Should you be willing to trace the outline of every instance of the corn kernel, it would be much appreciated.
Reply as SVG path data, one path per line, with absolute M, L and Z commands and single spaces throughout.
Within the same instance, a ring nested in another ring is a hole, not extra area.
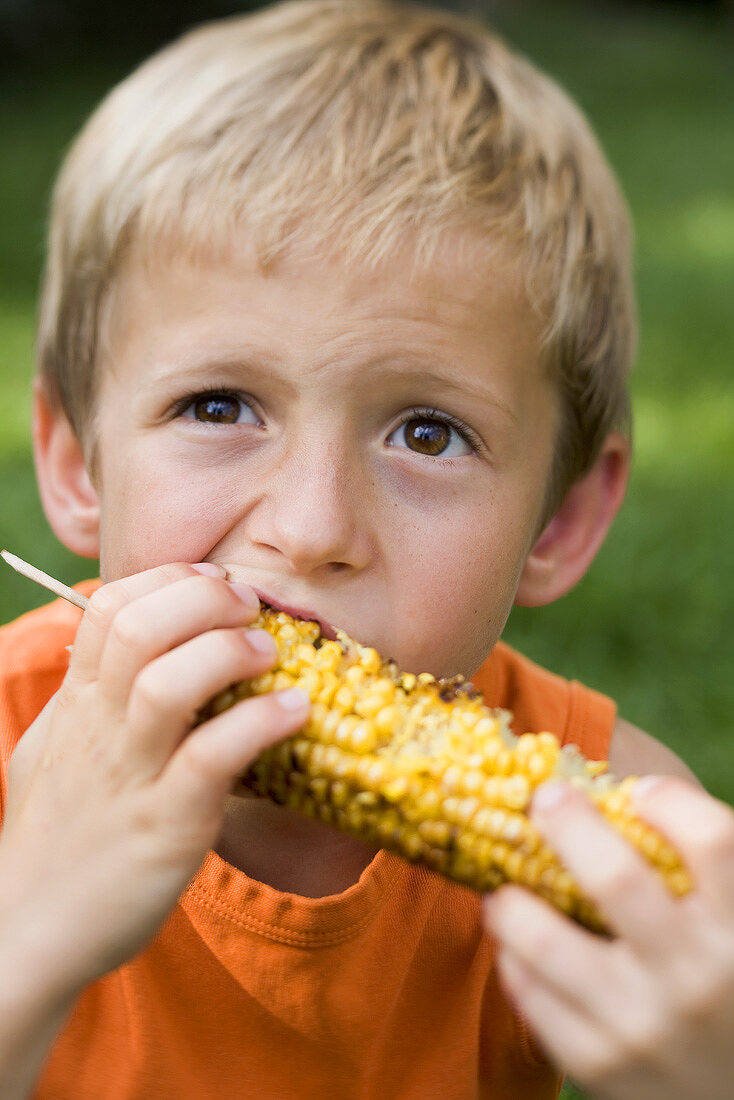
M 630 797 L 634 777 L 617 784 L 603 775 L 604 763 L 586 761 L 546 731 L 511 737 L 508 714 L 490 710 L 452 683 L 448 691 L 429 674 L 403 674 L 371 648 L 359 646 L 340 634 L 340 643 L 319 637 L 319 624 L 301 622 L 264 607 L 257 624 L 272 633 L 281 656 L 275 670 L 221 692 L 202 712 L 202 721 L 249 696 L 298 685 L 306 689 L 314 702 L 306 725 L 301 732 L 262 753 L 242 779 L 253 791 L 376 844 L 380 843 L 478 890 L 492 889 L 509 878 L 528 885 L 576 920 L 603 931 L 606 917 L 587 899 L 525 813 L 533 790 L 542 781 L 559 773 L 587 791 L 606 818 L 660 872 L 673 895 L 685 895 L 692 887 L 691 878 L 672 846 L 635 815 Z

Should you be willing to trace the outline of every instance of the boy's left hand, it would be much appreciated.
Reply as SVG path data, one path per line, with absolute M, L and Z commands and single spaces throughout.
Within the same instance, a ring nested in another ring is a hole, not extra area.
M 610 942 L 583 930 L 525 889 L 507 885 L 484 900 L 485 928 L 499 940 L 499 973 L 506 991 L 527 1019 L 550 1057 L 595 1097 L 614 1100 L 731 1100 L 734 1090 L 734 811 L 683 780 L 667 778 L 641 781 L 636 797 L 639 814 L 666 835 L 679 851 L 696 881 L 693 893 L 675 900 L 639 854 L 613 831 L 582 793 L 566 784 L 548 784 L 531 808 L 533 819 L 585 891 L 603 910 L 618 938 Z

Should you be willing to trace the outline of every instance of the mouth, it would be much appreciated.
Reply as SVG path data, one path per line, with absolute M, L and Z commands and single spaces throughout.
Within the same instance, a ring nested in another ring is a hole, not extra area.
M 309 622 L 314 622 L 318 624 L 323 638 L 330 640 L 337 640 L 337 632 L 333 626 L 312 610 L 305 608 L 280 602 L 265 592 L 253 587 L 253 590 L 262 604 L 267 606 L 274 610 L 284 612 L 293 618 L 300 619 Z
M 282 611 L 294 618 L 317 623 L 320 629 L 322 637 L 328 640 L 337 640 L 337 631 L 335 627 L 312 609 L 302 606 L 281 601 L 265 591 L 254 586 L 250 585 L 261 603 L 276 611 Z M 226 580 L 251 584 L 238 566 L 221 563 L 226 572 Z

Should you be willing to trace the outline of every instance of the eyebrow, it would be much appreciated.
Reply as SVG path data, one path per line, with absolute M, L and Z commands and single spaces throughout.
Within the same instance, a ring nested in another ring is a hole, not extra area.
M 492 405 L 509 418 L 514 424 L 519 425 L 519 418 L 509 405 L 490 389 L 468 383 L 458 382 L 450 376 L 425 368 L 400 368 L 400 374 L 407 379 L 434 384 L 441 388 L 466 397 Z
M 235 352 L 189 360 L 165 365 L 156 376 L 154 384 L 165 386 L 173 381 L 184 382 L 189 379 L 198 383 L 203 372 L 233 372 L 251 371 L 260 374 L 266 372 L 271 380 L 288 390 L 294 390 L 293 382 L 279 372 L 283 359 L 269 350 L 249 345 Z M 364 362 L 364 371 L 374 378 L 375 374 L 419 384 L 431 384 L 451 393 L 493 406 L 515 425 L 520 425 L 519 417 L 508 404 L 489 388 L 457 380 L 448 374 L 438 371 L 431 366 L 408 361 L 404 357 L 406 353 L 391 355 L 382 352 L 377 358 Z

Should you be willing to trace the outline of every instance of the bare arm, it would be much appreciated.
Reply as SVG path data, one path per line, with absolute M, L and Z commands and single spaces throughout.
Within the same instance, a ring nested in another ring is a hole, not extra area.
M 623 719 L 618 717 L 613 732 L 609 755 L 609 771 L 616 777 L 621 779 L 628 775 L 646 775 L 651 774 L 677 776 L 695 784 L 701 786 L 693 773 L 677 755 L 663 744 L 642 730 Z

